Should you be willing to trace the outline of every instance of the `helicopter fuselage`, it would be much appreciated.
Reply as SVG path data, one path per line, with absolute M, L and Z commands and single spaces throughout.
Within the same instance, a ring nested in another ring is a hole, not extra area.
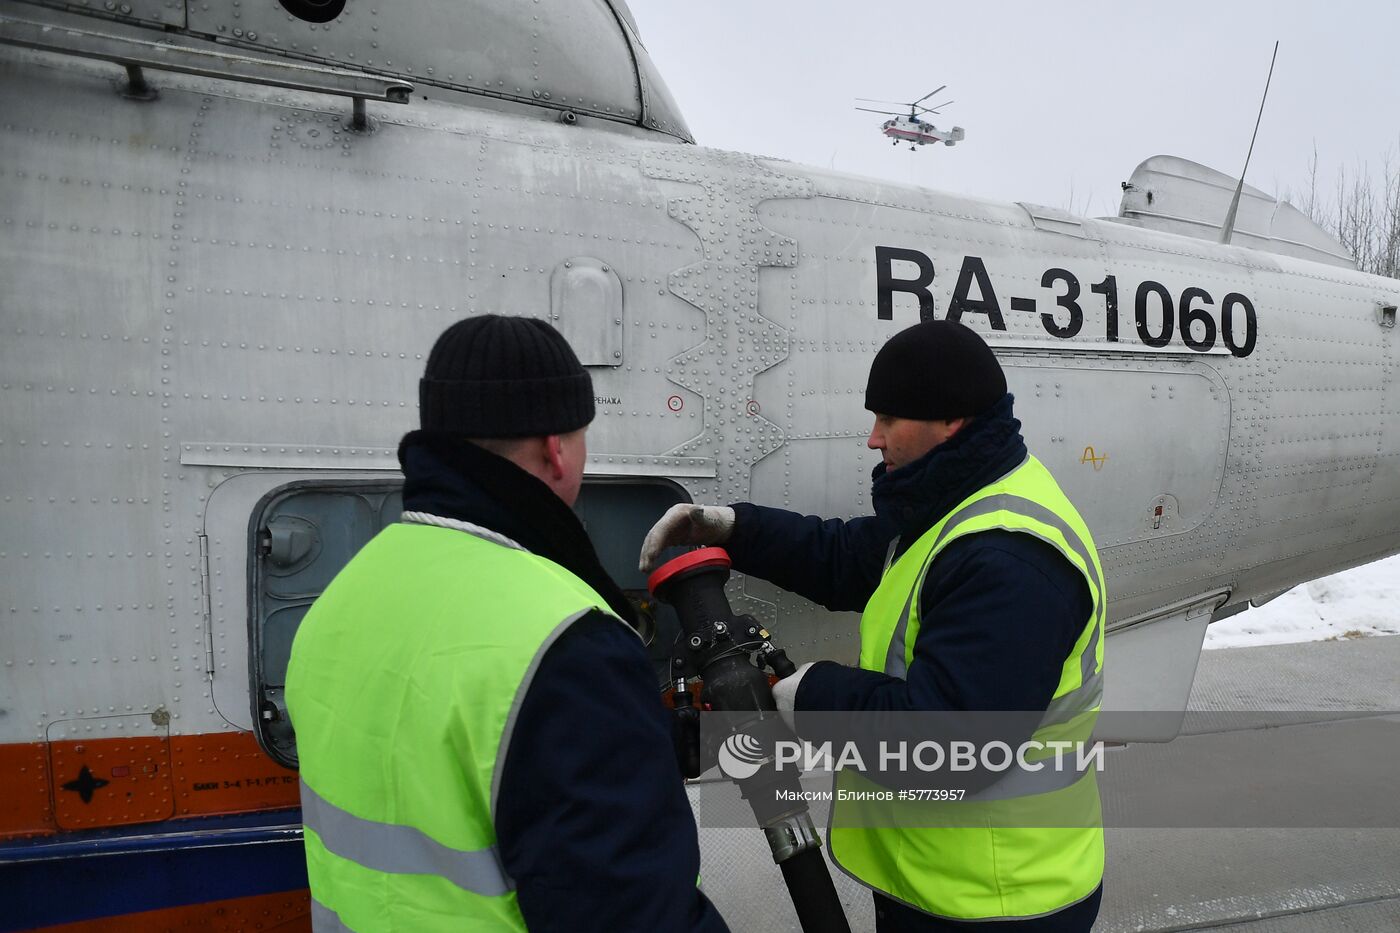
M 417 380 L 434 337 L 456 319 L 489 311 L 544 317 L 564 331 L 593 375 L 598 414 L 589 434 L 587 525 L 611 574 L 634 590 L 640 537 L 668 503 L 752 501 L 839 519 L 869 512 L 871 454 L 863 392 L 870 360 L 889 336 L 921 319 L 958 319 L 982 333 L 1004 363 L 1028 444 L 1079 506 L 1101 550 L 1109 595 L 1108 696 L 1120 709 L 1178 708 L 1186 699 L 1207 622 L 1295 584 L 1400 551 L 1400 350 L 1393 325 L 1400 283 L 1333 266 L 1015 203 L 998 203 L 684 143 L 672 132 L 466 92 L 372 105 L 365 132 L 344 97 L 204 75 L 148 74 L 155 98 L 123 94 L 123 68 L 50 51 L 0 48 L 0 266 L 0 405 L 5 623 L 0 629 L 0 838 L 30 893 L 15 924 L 67 923 L 208 900 L 259 899 L 257 911 L 284 910 L 299 849 L 294 740 L 280 684 L 299 615 L 361 543 L 398 515 L 397 439 L 416 425 Z M 730 599 L 772 628 L 796 660 L 857 658 L 858 619 L 828 612 L 759 579 L 736 579 Z M 159 885 L 131 885 L 116 859 L 162 859 Z M 90 854 L 113 855 L 102 873 L 82 867 Z

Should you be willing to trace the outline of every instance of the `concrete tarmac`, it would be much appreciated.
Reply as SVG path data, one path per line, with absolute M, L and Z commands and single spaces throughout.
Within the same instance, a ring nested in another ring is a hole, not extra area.
M 1166 745 L 1138 744 L 1110 751 L 1101 781 L 1108 832 L 1104 904 L 1094 933 L 1161 933 L 1202 930 L 1236 933 L 1377 933 L 1400 930 L 1400 640 L 1399 636 L 1211 651 L 1203 653 L 1182 735 Z M 704 886 L 735 931 L 800 933 L 792 907 L 760 832 L 746 829 L 701 829 Z M 867 890 L 832 869 L 854 931 L 873 931 L 873 914 Z
M 1131 746 L 1114 753 L 1123 760 L 1109 762 L 1107 784 L 1136 773 L 1144 783 L 1172 789 L 1172 805 L 1190 812 L 1177 826 L 1109 828 L 1104 904 L 1095 932 L 1219 930 L 1233 933 L 1400 932 L 1400 716 L 1400 636 L 1204 652 L 1195 680 L 1185 734 L 1166 746 Z

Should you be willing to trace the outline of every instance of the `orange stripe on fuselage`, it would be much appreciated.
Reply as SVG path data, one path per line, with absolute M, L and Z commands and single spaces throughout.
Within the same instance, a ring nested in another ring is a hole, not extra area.
M 296 771 L 279 766 L 262 751 L 251 732 L 233 732 L 182 736 L 69 740 L 47 743 L 0 744 L 0 840 L 50 835 L 72 830 L 159 822 L 174 817 L 230 814 L 299 807 Z
M 40 933 L 177 933 L 232 933 L 251 930 L 282 933 L 307 933 L 311 930 L 309 890 L 301 890 L 160 909 L 39 928 Z

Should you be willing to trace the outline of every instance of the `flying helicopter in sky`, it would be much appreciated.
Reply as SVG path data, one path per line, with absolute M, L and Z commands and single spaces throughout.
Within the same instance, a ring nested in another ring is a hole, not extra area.
M 889 104 L 910 108 L 907 113 L 861 107 L 854 108 L 866 112 L 886 114 L 893 118 L 881 124 L 881 132 L 892 140 L 892 145 L 897 145 L 901 142 L 909 142 L 911 149 L 932 143 L 942 143 L 947 146 L 952 146 L 966 137 L 963 127 L 955 126 L 948 130 L 941 130 L 932 123 L 921 118 L 920 114 L 938 114 L 942 108 L 955 102 L 951 100 L 932 106 L 922 106 L 924 101 L 946 89 L 948 85 L 943 85 L 914 102 L 899 102 L 860 98 L 856 99 L 866 102 Z
M 1296 211 L 1246 186 L 1232 243 L 1217 242 L 1234 180 L 1183 159 L 1154 156 L 1133 173 L 1118 216 L 1092 219 L 1032 203 L 990 201 L 697 145 L 622 0 L 402 0 L 390 11 L 343 0 L 281 0 L 237 5 L 152 0 L 90 10 L 57 0 L 0 0 L 0 521 L 0 895 L 10 929 L 77 923 L 210 929 L 306 922 L 294 734 L 282 696 L 288 651 L 303 613 L 349 556 L 402 510 L 396 440 L 416 425 L 417 380 L 434 337 L 456 319 L 489 311 L 541 316 L 561 328 L 593 375 L 598 410 L 580 511 L 610 574 L 645 599 L 635 554 L 648 527 L 671 503 L 751 500 L 830 517 L 868 513 L 871 458 L 863 390 L 870 360 L 889 336 L 921 319 L 958 319 L 984 334 L 1005 367 L 1029 445 L 1080 507 L 1102 551 L 1109 597 L 1107 709 L 1183 710 L 1207 625 L 1306 581 L 1400 551 L 1400 347 L 1394 330 L 1400 283 L 1358 272 L 1343 247 Z M 729 599 L 773 629 L 795 660 L 856 658 L 858 624 L 756 580 L 734 579 Z

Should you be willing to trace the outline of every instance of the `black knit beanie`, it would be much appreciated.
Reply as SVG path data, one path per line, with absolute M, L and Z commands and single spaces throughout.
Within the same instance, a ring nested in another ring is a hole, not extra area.
M 596 414 L 591 378 L 565 339 L 550 324 L 538 319 L 489 314 L 461 320 L 447 329 L 437 340 L 429 356 L 420 386 L 420 421 L 423 429 L 451 432 L 465 437 L 504 438 L 565 434 L 590 424 Z
M 875 413 L 920 420 L 949 420 L 980 415 L 1000 400 L 1007 390 L 1005 376 L 990 348 L 976 332 L 961 323 L 946 320 L 921 322 L 893 335 L 878 352 L 871 366 L 865 398 L 865 408 Z

